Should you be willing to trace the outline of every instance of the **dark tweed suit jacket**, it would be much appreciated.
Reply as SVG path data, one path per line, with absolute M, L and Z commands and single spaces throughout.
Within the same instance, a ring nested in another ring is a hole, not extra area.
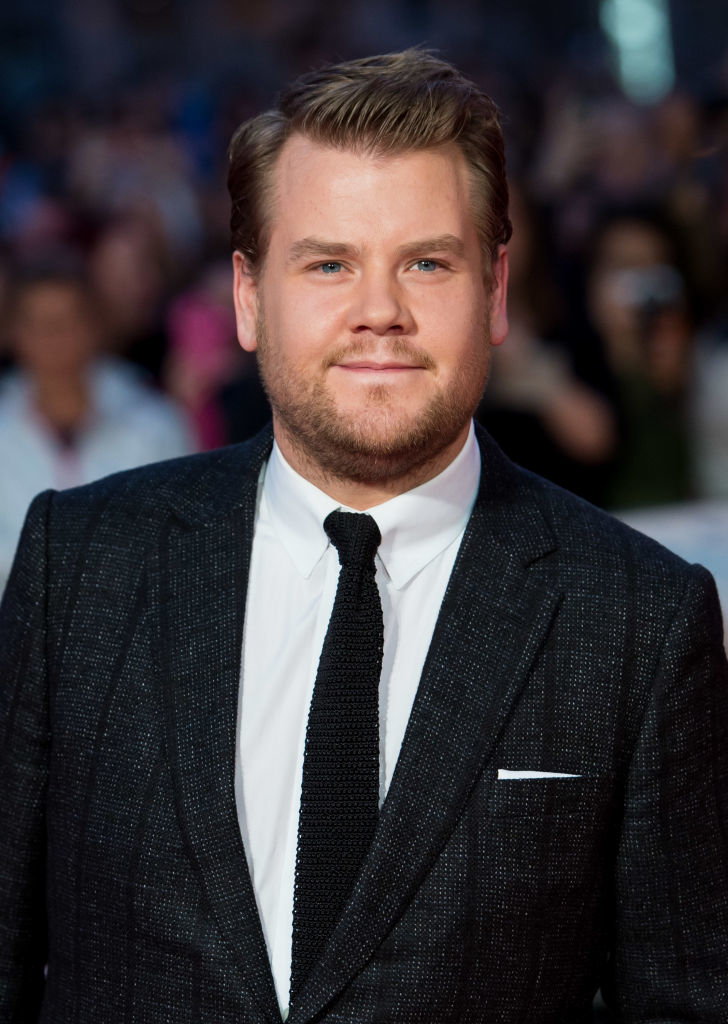
M 369 854 L 343 918 L 290 1016 L 291 1023 L 576 1024 L 590 1020 L 593 994 L 601 983 L 621 1022 L 725 1024 L 728 1019 L 728 681 L 717 602 L 710 577 L 566 493 L 514 467 L 483 435 L 484 479 L 445 597 L 398 763 Z M 244 445 L 126 473 L 77 490 L 40 496 L 32 506 L 2 612 L 0 862 L 0 1021 L 62 1024 L 263 1024 L 280 1018 L 235 811 L 233 771 L 242 629 L 258 472 L 271 442 L 268 434 Z M 571 773 L 577 777 L 498 781 L 498 768 Z

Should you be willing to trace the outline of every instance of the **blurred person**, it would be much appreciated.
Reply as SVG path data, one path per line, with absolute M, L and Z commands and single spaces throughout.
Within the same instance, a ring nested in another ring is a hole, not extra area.
M 673 92 L 654 109 L 655 162 L 658 168 L 656 190 L 666 217 L 679 239 L 681 264 L 685 271 L 693 309 L 701 320 L 712 317 L 724 294 L 724 263 L 725 253 L 721 251 L 720 218 L 716 216 L 716 198 L 713 194 L 716 156 L 710 137 L 708 110 L 696 98 L 685 93 Z
M 597 503 L 602 502 L 604 481 L 616 445 L 616 425 L 611 407 L 603 397 L 576 376 L 565 344 L 553 336 L 559 319 L 558 300 L 549 274 L 535 211 L 522 186 L 510 184 L 510 209 L 513 233 L 509 246 L 509 343 L 495 351 L 490 381 L 476 415 L 513 460 Z
M 89 248 L 88 263 L 89 278 L 95 292 L 105 327 L 104 343 L 109 353 L 121 356 L 141 366 L 159 381 L 167 351 L 164 311 L 169 285 L 169 280 L 162 241 L 155 220 L 137 214 L 113 217 L 103 222 Z
M 426 52 L 411 50 L 327 67 L 296 80 L 272 109 L 239 126 L 230 147 L 234 296 L 239 343 L 257 357 L 273 410 L 273 425 L 248 442 L 38 497 L 31 507 L 0 616 L 0 758 L 0 1016 L 59 1024 L 200 1024 L 314 1024 L 586 1024 L 600 983 L 616 1021 L 725 1024 L 728 918 L 726 823 L 728 677 L 713 579 L 582 500 L 512 463 L 472 418 L 488 376 L 491 350 L 506 340 L 509 222 L 504 144 L 495 103 L 451 65 Z
M 534 162 L 531 168 L 531 180 L 538 195 L 542 200 L 555 199 L 574 190 L 589 173 L 596 143 L 594 136 L 594 122 L 591 116 L 592 102 L 580 94 L 571 80 L 556 79 L 543 97 L 544 111 Z
M 606 89 L 594 96 L 576 94 L 562 86 L 547 97 L 545 120 L 531 175 L 535 195 L 552 210 L 552 231 L 558 251 L 581 258 L 583 250 L 605 207 L 641 202 L 655 191 L 657 161 L 647 113 Z
M 199 448 L 203 450 L 219 446 L 230 440 L 218 394 L 235 376 L 241 361 L 241 351 L 236 342 L 235 318 L 232 297 L 232 273 L 228 260 L 223 263 L 214 262 L 203 269 L 194 285 L 171 300 L 167 312 L 169 346 L 163 369 L 163 384 L 165 389 L 186 411 L 194 427 Z M 269 419 L 268 413 L 256 429 Z
M 694 331 L 690 317 L 685 278 L 678 267 L 672 237 L 658 217 L 631 210 L 606 218 L 594 242 L 588 282 L 588 305 L 592 323 L 600 337 L 616 386 L 615 399 L 619 430 L 619 445 L 607 499 L 613 509 L 686 500 L 694 494 L 694 486 L 686 403 L 692 378 Z
M 593 139 L 591 174 L 595 191 L 601 206 L 615 207 L 619 205 L 635 204 L 653 195 L 660 163 L 656 159 L 656 148 L 648 113 L 645 109 L 621 99 L 604 99 L 593 111 Z
M 172 404 L 150 388 L 130 366 L 99 354 L 103 327 L 90 292 L 82 276 L 65 271 L 43 270 L 25 276 L 16 283 L 9 312 L 11 346 L 16 366 L 0 379 L 0 589 L 5 584 L 28 503 L 37 493 L 49 487 L 70 487 L 147 462 L 192 452 L 192 439 L 181 415 Z

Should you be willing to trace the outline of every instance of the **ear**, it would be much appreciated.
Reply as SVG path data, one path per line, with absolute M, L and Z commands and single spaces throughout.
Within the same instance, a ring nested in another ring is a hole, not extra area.
M 258 281 L 251 271 L 248 263 L 243 255 L 236 250 L 233 254 L 233 263 L 234 277 L 233 292 L 238 342 L 246 352 L 254 352 L 257 347 L 258 293 Z
M 508 253 L 505 245 L 500 245 L 498 251 L 497 256 L 493 264 L 492 273 L 492 285 L 490 311 L 491 343 L 494 347 L 501 344 L 506 340 L 508 332 L 507 305 L 508 267 Z

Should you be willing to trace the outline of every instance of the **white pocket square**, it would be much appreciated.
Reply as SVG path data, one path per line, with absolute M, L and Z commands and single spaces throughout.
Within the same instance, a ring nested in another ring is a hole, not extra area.
M 580 778 L 581 776 L 577 774 L 554 772 L 527 770 L 512 770 L 499 768 L 497 778 L 500 779 L 528 779 L 551 778 Z

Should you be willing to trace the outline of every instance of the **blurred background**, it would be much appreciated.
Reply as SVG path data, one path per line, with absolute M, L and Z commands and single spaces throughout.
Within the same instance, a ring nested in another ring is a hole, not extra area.
M 238 122 L 272 103 L 279 88 L 294 75 L 321 63 L 422 44 L 436 48 L 488 90 L 504 112 L 513 198 L 511 337 L 495 354 L 491 383 L 477 415 L 515 460 L 636 523 L 693 560 L 708 563 L 728 596 L 728 39 L 724 0 L 514 0 L 507 6 L 484 0 L 353 0 L 341 5 L 316 0 L 5 0 L 0 11 L 0 589 L 9 566 L 25 509 L 32 495 L 48 486 L 69 486 L 128 466 L 240 440 L 256 431 L 269 415 L 253 363 L 236 346 L 232 306 L 225 148 Z

